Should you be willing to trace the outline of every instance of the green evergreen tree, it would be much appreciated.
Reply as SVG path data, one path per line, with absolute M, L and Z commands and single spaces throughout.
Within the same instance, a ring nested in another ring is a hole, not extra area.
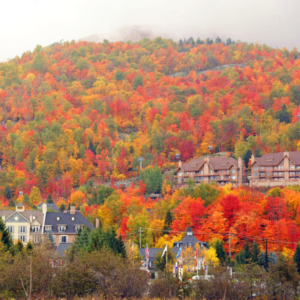
M 52 196 L 50 195 L 52 194 L 48 194 L 47 201 L 46 202 L 50 204 L 54 203 L 53 200 Z
M 171 212 L 172 211 L 168 210 L 165 217 L 163 230 L 165 231 L 164 234 L 168 234 L 170 233 L 169 231 L 171 230 L 171 226 L 173 221 L 173 217 Z
M 257 263 L 259 262 L 260 248 L 258 244 L 257 244 L 255 240 L 252 245 L 251 256 L 251 260 L 253 263 Z
M 4 246 L 6 251 L 12 251 L 13 247 L 13 242 L 10 234 L 2 218 L 0 218 L 0 225 L 1 241 Z
M 52 247 L 55 248 L 56 248 L 56 243 L 55 238 L 52 231 L 50 231 L 46 233 L 47 236 L 49 240 Z
M 26 250 L 28 253 L 32 251 L 34 249 L 33 245 L 31 241 L 28 241 L 28 242 L 26 246 Z
M 243 161 L 245 162 L 245 167 L 248 168 L 249 160 L 251 158 L 252 154 L 253 153 L 249 150 L 247 150 L 243 157 Z
M 297 266 L 297 270 L 300 275 L 300 243 L 298 242 L 296 247 L 293 259 Z
M 7 197 L 5 198 L 9 200 L 12 199 L 12 193 L 10 187 L 6 186 L 4 190 L 4 196 Z
M 62 203 L 60 206 L 60 209 L 59 207 L 60 212 L 64 212 L 62 211 L 66 210 L 66 205 Z
M 24 249 L 24 246 L 22 241 L 20 240 L 18 240 L 18 241 L 15 247 L 16 247 L 16 250 L 20 253 L 22 253 Z
M 226 262 L 227 256 L 224 248 L 223 243 L 221 240 L 217 240 L 214 246 L 215 247 L 217 256 L 222 264 Z

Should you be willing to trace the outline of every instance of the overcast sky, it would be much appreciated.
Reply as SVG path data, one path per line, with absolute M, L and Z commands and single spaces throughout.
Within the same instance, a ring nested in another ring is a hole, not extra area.
M 264 43 L 271 46 L 281 48 L 285 46 L 290 49 L 297 47 L 300 51 L 300 20 L 299 16 L 300 6 L 300 0 L 50 0 L 1 0 L 0 5 L 1 12 L 0 25 L 0 61 L 5 61 L 28 50 L 33 50 L 37 44 L 44 46 L 61 40 L 84 39 L 100 41 L 106 38 L 112 41 L 118 39 L 133 40 L 143 36 L 155 37 L 159 35 L 177 40 L 186 37 L 214 38 L 219 35 L 223 39 L 230 37 L 235 40 L 239 39 L 243 41 Z

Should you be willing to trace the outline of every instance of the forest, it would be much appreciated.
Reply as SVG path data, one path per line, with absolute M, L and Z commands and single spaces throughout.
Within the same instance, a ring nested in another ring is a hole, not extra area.
M 298 118 L 300 99 L 300 53 L 296 50 L 276 49 L 263 45 L 240 42 L 205 39 L 185 39 L 177 42 L 159 37 L 153 40 L 146 38 L 136 43 L 113 42 L 91 43 L 82 41 L 60 42 L 45 47 L 39 46 L 0 65 L 0 207 L 12 207 L 21 201 L 29 208 L 34 208 L 42 201 L 54 202 L 65 207 L 72 203 L 79 207 L 92 222 L 97 216 L 104 228 L 113 227 L 119 235 L 136 240 L 139 227 L 143 228 L 143 242 L 160 248 L 166 241 L 172 243 L 190 224 L 200 240 L 209 240 L 212 233 L 227 244 L 228 232 L 232 231 L 232 252 L 241 250 L 246 237 L 263 244 L 263 239 L 268 238 L 272 250 L 291 251 L 299 237 L 299 191 L 297 187 L 271 190 L 267 193 L 247 188 L 218 187 L 213 185 L 190 186 L 173 192 L 170 177 L 165 172 L 177 168 L 176 154 L 180 154 L 180 159 L 185 162 L 194 157 L 219 152 L 229 152 L 237 158 L 251 152 L 257 156 L 270 152 L 300 149 L 300 124 Z M 115 181 L 139 176 L 138 184 L 126 188 L 115 186 Z M 143 196 L 149 192 L 162 192 L 164 198 L 152 202 Z M 139 157 L 144 157 L 142 173 L 139 168 Z

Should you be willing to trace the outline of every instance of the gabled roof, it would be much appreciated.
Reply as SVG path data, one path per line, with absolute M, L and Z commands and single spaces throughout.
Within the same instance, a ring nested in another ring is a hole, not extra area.
M 19 222 L 23 223 L 25 222 L 30 223 L 28 219 L 27 219 L 18 212 L 16 212 L 13 214 L 4 221 L 6 222 L 10 222 L 17 223 L 15 222 L 21 223 Z
M 281 152 L 277 153 L 268 153 L 266 154 L 261 157 L 255 157 L 255 162 L 262 166 L 275 166 L 279 164 L 285 156 L 284 155 L 285 152 Z M 292 151 L 294 152 L 289 152 L 289 159 L 297 165 L 300 165 L 300 152 L 296 151 Z
M 66 231 L 63 233 L 70 234 L 77 234 L 77 232 L 75 229 L 75 225 L 83 225 L 92 229 L 95 227 L 79 212 L 77 212 L 74 214 L 59 212 L 47 212 L 44 226 L 51 225 L 52 225 L 52 232 L 54 233 L 58 233 L 58 229 L 57 227 L 62 224 L 66 225 Z M 57 220 L 57 217 L 59 217 L 59 220 Z M 72 219 L 74 216 L 74 222 Z
M 71 243 L 60 243 L 56 249 L 57 253 L 58 251 L 58 256 L 61 257 L 65 257 L 66 255 L 66 250 L 67 252 L 72 244 L 73 243 Z
M 25 218 L 27 222 L 30 222 L 30 216 L 32 216 L 32 224 L 38 222 L 41 226 L 43 223 L 43 215 L 42 211 L 36 210 L 30 210 L 20 211 L 16 212 L 15 210 L 0 210 L 0 217 L 5 216 L 5 222 L 7 222 L 9 218 L 13 216 L 16 213 L 20 215 L 24 218 Z M 33 218 L 34 216 L 35 218 L 34 220 Z M 20 222 L 19 220 L 18 222 Z
M 207 163 L 215 170 L 226 170 L 233 166 L 238 169 L 238 161 L 235 159 L 231 157 L 209 157 Z M 198 171 L 201 167 L 204 164 L 205 160 L 204 158 L 195 158 L 189 162 L 184 164 L 180 167 L 183 171 L 191 172 Z

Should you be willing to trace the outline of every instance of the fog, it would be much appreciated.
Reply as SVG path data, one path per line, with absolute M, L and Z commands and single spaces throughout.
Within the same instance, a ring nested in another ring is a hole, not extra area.
M 124 40 L 136 41 L 145 37 L 153 38 L 160 36 L 173 39 L 177 41 L 181 38 L 196 37 L 203 39 L 209 37 L 215 39 L 218 35 L 223 39 L 231 38 L 231 39 L 264 44 L 274 47 L 300 48 L 300 37 L 298 33 L 300 22 L 298 15 L 300 8 L 300 1 L 296 0 L 169 0 L 153 0 L 149 1 L 131 0 L 115 0 L 111 1 L 97 0 L 18 0 L 6 1 L 2 0 L 0 5 L 2 14 L 0 20 L 1 31 L 0 36 L 0 61 L 5 61 L 23 53 L 28 50 L 33 50 L 37 44 L 44 46 L 63 40 L 76 40 L 101 41 L 105 38 L 111 41 Z

